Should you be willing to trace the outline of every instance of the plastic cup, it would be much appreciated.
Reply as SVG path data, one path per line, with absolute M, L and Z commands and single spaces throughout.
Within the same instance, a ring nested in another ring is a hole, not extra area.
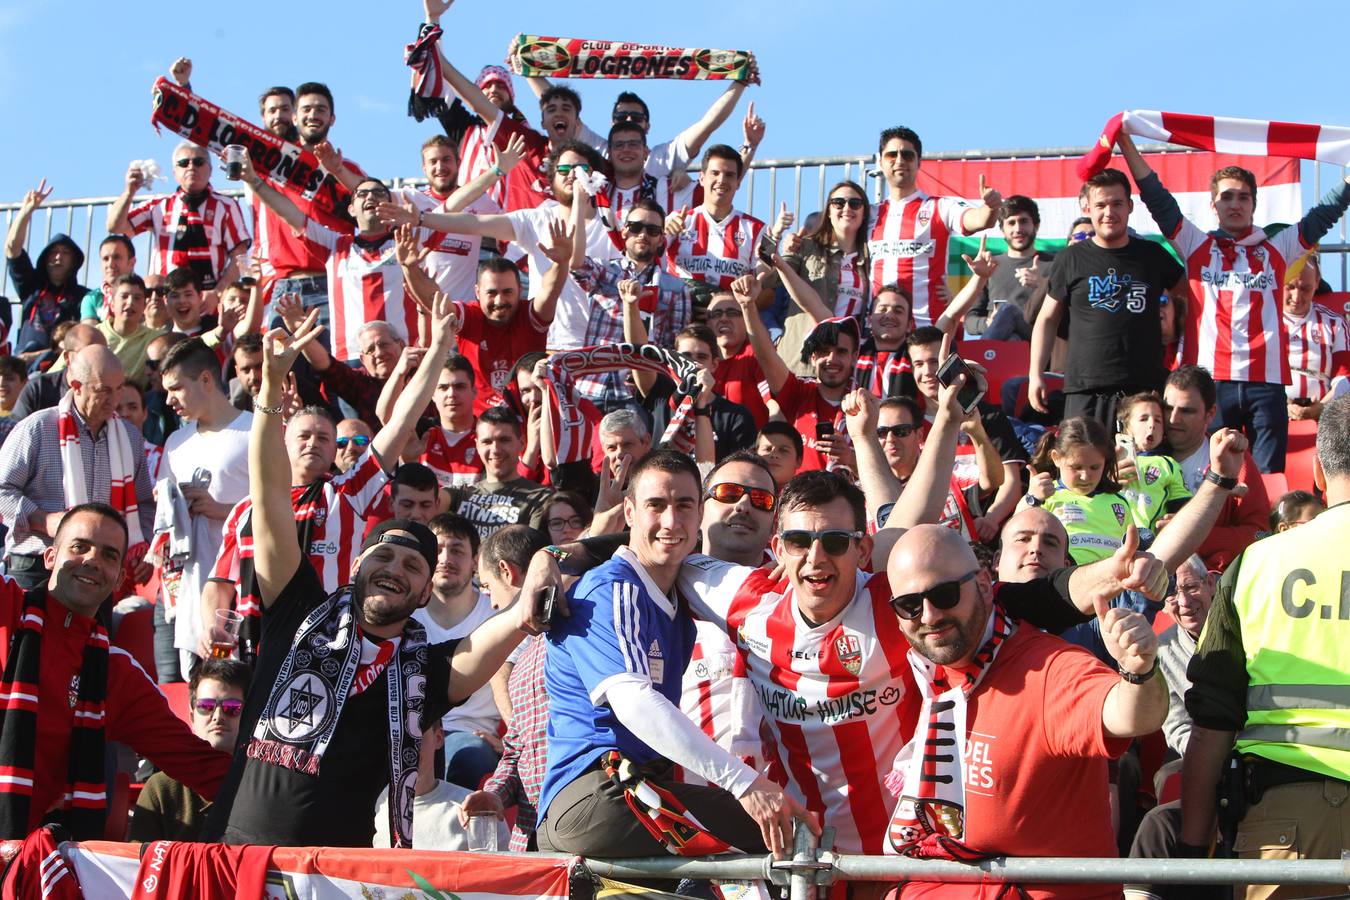
M 225 176 L 228 180 L 233 180 L 237 181 L 242 179 L 242 169 L 243 161 L 248 151 L 243 145 L 232 144 L 225 147 L 223 153 Z
M 211 653 L 212 658 L 229 658 L 237 647 L 244 616 L 234 610 L 215 610 L 215 630 L 213 634 Z
M 478 814 L 469 816 L 467 829 L 468 835 L 468 847 L 470 851 L 479 852 L 498 852 L 498 817 L 491 814 Z

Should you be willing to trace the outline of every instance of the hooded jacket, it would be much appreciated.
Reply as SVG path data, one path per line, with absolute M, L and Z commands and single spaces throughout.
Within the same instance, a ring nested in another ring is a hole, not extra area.
M 39 254 L 35 267 L 25 249 L 16 257 L 8 260 L 9 273 L 22 303 L 20 327 L 14 350 L 16 354 L 50 347 L 50 331 L 63 321 L 79 319 L 80 303 L 89 289 L 78 283 L 79 271 L 84 266 L 85 255 L 72 238 L 63 233 L 57 233 Z M 70 248 L 75 258 L 71 273 L 62 285 L 53 285 L 48 277 L 46 264 L 50 253 L 60 244 Z M 7 336 L 12 325 L 8 304 L 0 304 L 0 318 Z M 55 315 L 47 319 L 43 307 L 49 308 L 52 302 L 56 304 Z

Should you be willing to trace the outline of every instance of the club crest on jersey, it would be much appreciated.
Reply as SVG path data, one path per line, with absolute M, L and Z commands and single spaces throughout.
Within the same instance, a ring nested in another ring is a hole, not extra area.
M 1111 506 L 1113 512 L 1119 524 L 1122 525 L 1125 523 L 1126 514 L 1126 510 L 1124 505 L 1120 503 L 1112 503 Z
M 926 209 L 921 209 L 916 216 L 916 229 L 920 230 L 928 228 L 931 221 L 931 212 Z
M 465 451 L 465 459 L 466 463 L 471 463 L 474 461 L 475 449 L 474 447 L 468 447 Z
M 842 666 L 852 675 L 858 675 L 862 666 L 862 654 L 860 642 L 857 637 L 850 635 L 843 635 L 835 640 L 834 644 L 836 655 Z
M 1155 483 L 1161 475 L 1158 470 L 1149 466 L 1144 472 L 1145 485 L 1151 485 Z

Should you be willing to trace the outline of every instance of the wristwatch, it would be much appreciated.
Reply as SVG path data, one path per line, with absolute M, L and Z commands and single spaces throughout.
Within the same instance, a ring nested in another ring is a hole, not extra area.
M 1029 493 L 1024 496 L 1023 500 L 1028 507 L 1039 507 L 1043 505 L 1044 502 L 1041 498 Z
M 1118 673 L 1122 679 L 1131 684 L 1138 685 L 1146 682 L 1153 678 L 1156 673 L 1158 664 L 1156 655 L 1153 664 L 1149 670 L 1141 674 L 1137 674 L 1126 671 L 1118 666 Z
M 1215 472 L 1211 469 L 1207 469 L 1204 476 L 1205 480 L 1210 482 L 1222 489 L 1230 491 L 1236 488 L 1239 480 L 1235 477 L 1222 476 Z
M 711 405 L 703 407 L 694 406 L 694 415 L 697 417 L 706 417 L 710 418 L 712 414 Z

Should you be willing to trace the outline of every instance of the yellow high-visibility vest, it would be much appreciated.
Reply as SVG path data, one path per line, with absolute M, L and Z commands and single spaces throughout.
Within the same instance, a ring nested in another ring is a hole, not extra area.
M 1256 542 L 1242 555 L 1232 598 L 1237 613 L 1249 678 L 1246 722 L 1235 743 L 1239 752 L 1253 754 L 1275 762 L 1350 781 L 1350 503 L 1329 509 L 1309 523 Z

